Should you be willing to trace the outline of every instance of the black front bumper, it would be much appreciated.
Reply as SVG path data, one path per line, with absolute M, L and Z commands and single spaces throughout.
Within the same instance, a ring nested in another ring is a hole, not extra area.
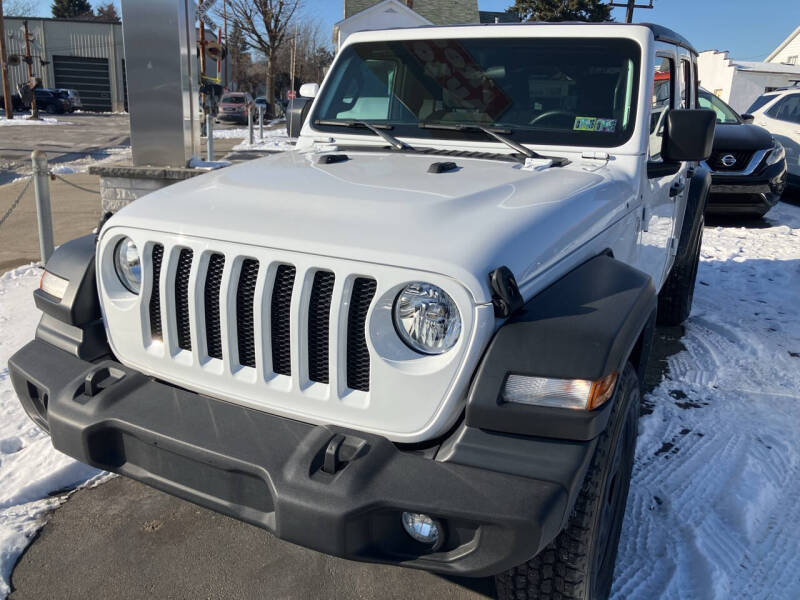
M 324 425 L 314 426 L 250 409 L 164 384 L 108 359 L 90 363 L 37 338 L 8 361 L 13 384 L 28 415 L 50 432 L 55 448 L 94 467 L 123 474 L 170 493 L 269 530 L 280 538 L 326 553 L 357 560 L 395 564 L 451 574 L 479 576 L 491 575 L 523 562 L 539 552 L 562 529 L 597 442 L 543 439 L 488 432 L 463 425 L 437 449 L 404 449 L 379 436 Z M 401 511 L 424 512 L 442 521 L 447 536 L 443 546 L 435 552 L 410 539 L 401 526 Z M 326 467 L 326 451 L 337 434 L 344 437 L 339 453 Z
M 759 167 L 751 175 L 733 175 L 727 174 L 723 171 L 712 172 L 712 183 L 706 207 L 706 214 L 760 213 L 764 213 L 777 204 L 785 188 L 787 175 L 785 161 L 781 161 L 773 165 Z

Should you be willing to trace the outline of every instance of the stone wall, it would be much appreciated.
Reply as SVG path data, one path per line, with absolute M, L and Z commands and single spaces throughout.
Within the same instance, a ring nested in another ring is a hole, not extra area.
M 413 9 L 433 23 L 439 25 L 467 23 L 475 23 L 479 22 L 478 0 L 413 0 Z M 344 0 L 345 6 L 345 19 L 378 3 L 383 0 Z M 406 4 L 406 0 L 399 0 L 402 4 Z

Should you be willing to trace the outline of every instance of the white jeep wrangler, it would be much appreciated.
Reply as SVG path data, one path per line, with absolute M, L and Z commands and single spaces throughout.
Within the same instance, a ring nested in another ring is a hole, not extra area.
M 601 598 L 609 593 L 634 456 L 641 383 L 656 320 L 675 325 L 689 316 L 710 176 L 697 165 L 710 154 L 715 113 L 697 109 L 696 53 L 683 37 L 657 26 L 608 24 L 429 27 L 358 33 L 347 39 L 312 103 L 294 151 L 213 172 L 148 195 L 111 217 L 99 233 L 61 245 L 48 263 L 34 301 L 44 313 L 35 338 L 9 362 L 15 388 L 30 417 L 51 434 L 54 447 L 72 456 L 267 529 L 283 539 L 334 555 L 458 575 L 495 576 L 500 598 Z

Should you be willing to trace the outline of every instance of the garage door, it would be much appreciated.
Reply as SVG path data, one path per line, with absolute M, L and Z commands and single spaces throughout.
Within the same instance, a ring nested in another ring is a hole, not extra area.
M 79 92 L 83 110 L 112 111 L 111 92 L 108 59 L 102 58 L 91 58 L 71 56 L 57 56 L 53 57 L 53 64 L 56 88 L 74 89 Z

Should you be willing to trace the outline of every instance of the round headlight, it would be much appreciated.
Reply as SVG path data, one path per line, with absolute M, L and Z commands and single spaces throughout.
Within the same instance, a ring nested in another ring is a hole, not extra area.
M 114 264 L 117 275 L 124 286 L 130 291 L 135 294 L 139 293 L 141 286 L 141 266 L 139 253 L 135 244 L 132 239 L 125 237 L 117 245 L 114 252 Z
M 434 285 L 421 282 L 414 282 L 407 285 L 397 297 L 394 307 L 394 323 L 400 337 L 411 348 L 424 354 L 441 354 L 453 347 L 458 340 L 461 332 L 461 318 L 456 304 L 445 291 Z

